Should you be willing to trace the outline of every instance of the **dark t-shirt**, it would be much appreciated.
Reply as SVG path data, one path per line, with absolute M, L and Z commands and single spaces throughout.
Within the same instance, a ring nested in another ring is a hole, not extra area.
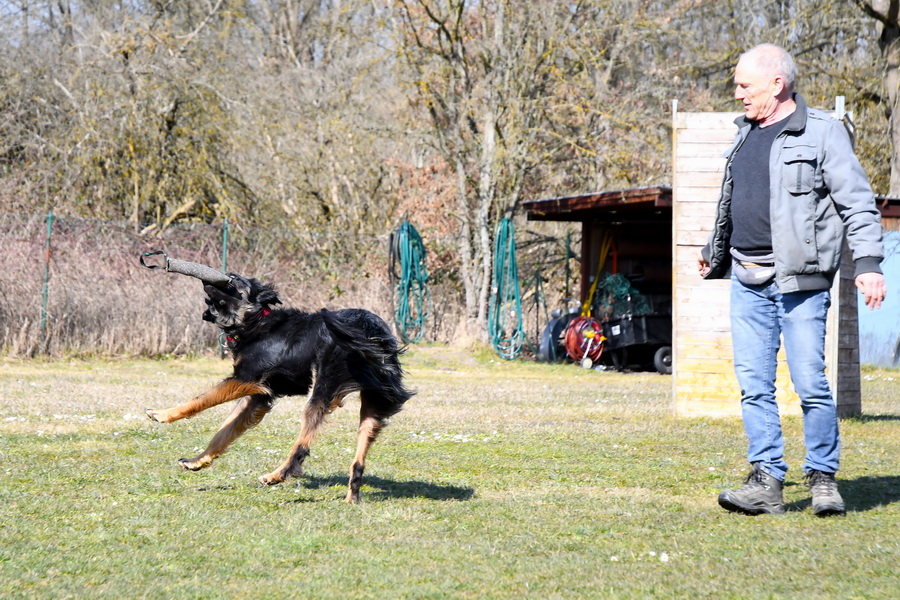
M 769 162 L 772 144 L 789 120 L 788 118 L 764 128 L 759 127 L 758 123 L 754 123 L 744 142 L 733 158 L 731 169 L 733 181 L 731 207 L 732 226 L 731 245 L 739 251 L 752 256 L 761 256 L 772 252 L 770 217 L 770 183 Z

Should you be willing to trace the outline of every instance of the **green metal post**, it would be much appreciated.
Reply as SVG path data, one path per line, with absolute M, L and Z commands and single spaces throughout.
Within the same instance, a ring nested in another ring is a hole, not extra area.
M 567 232 L 566 241 L 565 271 L 565 297 L 567 302 L 569 297 L 570 279 L 570 265 L 569 261 L 572 255 L 570 241 L 571 243 L 571 232 Z
M 50 265 L 51 251 L 51 241 L 53 217 L 52 209 L 48 212 L 47 221 L 47 229 L 45 251 L 45 264 L 42 297 L 41 321 L 40 328 L 42 335 L 45 333 L 47 321 L 47 312 L 49 288 Z
M 227 217 L 224 220 L 223 232 L 222 253 L 222 271 L 225 272 L 227 271 L 227 252 L 229 232 L 229 221 Z

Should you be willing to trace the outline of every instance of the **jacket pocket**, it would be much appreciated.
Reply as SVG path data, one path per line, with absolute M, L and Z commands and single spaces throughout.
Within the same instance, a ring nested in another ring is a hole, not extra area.
M 811 192 L 815 186 L 817 162 L 817 154 L 815 146 L 786 146 L 782 152 L 782 185 L 792 194 L 806 194 Z

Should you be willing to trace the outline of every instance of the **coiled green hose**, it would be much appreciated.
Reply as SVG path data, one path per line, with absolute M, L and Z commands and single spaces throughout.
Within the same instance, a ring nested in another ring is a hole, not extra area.
M 399 335 L 405 343 L 415 343 L 421 340 L 424 334 L 426 321 L 433 307 L 429 289 L 427 284 L 428 276 L 426 265 L 426 251 L 421 237 L 413 225 L 406 221 L 391 235 L 390 246 L 390 275 L 394 291 L 394 321 Z
M 516 250 L 514 236 L 514 227 L 511 219 L 503 217 L 498 226 L 495 238 L 493 280 L 489 309 L 489 332 L 492 344 L 502 358 L 512 360 L 519 356 L 525 337 L 522 320 L 521 298 L 516 259 Z

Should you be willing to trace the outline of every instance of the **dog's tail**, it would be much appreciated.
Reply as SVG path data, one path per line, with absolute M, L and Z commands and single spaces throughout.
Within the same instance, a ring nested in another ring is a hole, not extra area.
M 319 313 L 327 330 L 338 345 L 348 351 L 360 354 L 368 361 L 380 364 L 389 364 L 395 362 L 398 355 L 406 349 L 399 346 L 395 338 L 382 320 L 373 314 L 363 310 L 341 311 L 348 314 L 339 316 L 334 312 L 322 309 Z M 341 318 L 345 316 L 350 318 Z
M 362 309 L 346 309 L 335 312 L 323 310 L 318 313 L 322 319 L 325 328 L 337 345 L 346 351 L 358 355 L 375 368 L 366 370 L 366 374 L 356 373 L 364 378 L 363 383 L 378 390 L 377 397 L 370 398 L 377 406 L 378 414 L 383 418 L 387 418 L 397 413 L 406 401 L 416 394 L 404 385 L 402 380 L 403 372 L 398 356 L 406 350 L 405 346 L 401 347 L 385 322 L 375 314 Z

